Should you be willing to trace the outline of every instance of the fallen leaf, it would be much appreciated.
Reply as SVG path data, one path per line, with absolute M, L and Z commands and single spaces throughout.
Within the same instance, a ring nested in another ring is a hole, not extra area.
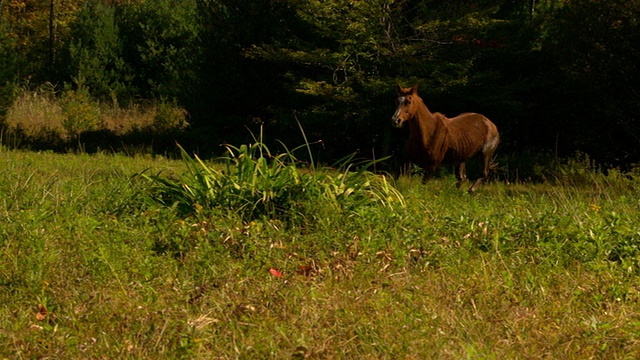
M 298 266 L 298 270 L 297 273 L 304 276 L 311 276 L 315 274 L 316 272 L 316 270 L 314 266 L 310 265 L 300 265 L 302 266 Z
M 273 268 L 270 268 L 269 272 L 274 276 L 280 278 L 282 278 L 282 273 L 279 271 Z
M 48 313 L 46 308 L 41 304 L 39 304 L 38 307 L 38 311 L 36 314 L 36 319 L 40 321 L 42 321 L 46 318 Z

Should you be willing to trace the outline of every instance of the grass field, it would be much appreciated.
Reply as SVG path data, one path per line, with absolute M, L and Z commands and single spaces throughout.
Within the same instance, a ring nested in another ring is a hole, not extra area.
M 141 172 L 177 180 L 187 169 L 185 162 L 160 158 L 0 151 L 0 358 L 21 359 L 124 358 L 253 359 L 272 358 L 489 359 L 522 358 L 587 359 L 640 358 L 640 176 L 611 172 L 608 176 L 574 163 L 551 182 L 539 184 L 489 183 L 472 195 L 456 188 L 452 177 L 439 178 L 422 185 L 417 178 L 401 178 L 396 185 L 406 205 L 359 201 L 352 206 L 325 206 L 323 198 L 305 200 L 296 217 L 266 216 L 248 218 L 223 207 L 191 213 L 153 201 L 154 185 Z

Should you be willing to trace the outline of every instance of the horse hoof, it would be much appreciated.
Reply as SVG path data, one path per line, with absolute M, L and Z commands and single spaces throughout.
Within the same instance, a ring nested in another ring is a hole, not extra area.
M 479 179 L 475 181 L 473 185 L 468 189 L 468 193 L 474 193 L 477 188 L 484 180 L 483 178 L 479 178 Z

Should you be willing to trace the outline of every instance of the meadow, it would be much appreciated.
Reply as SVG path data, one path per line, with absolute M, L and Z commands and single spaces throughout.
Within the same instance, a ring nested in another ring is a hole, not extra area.
M 159 157 L 104 154 L 61 154 L 0 149 L 0 335 L 0 358 L 123 358 L 254 359 L 258 358 L 501 359 L 508 358 L 627 359 L 640 358 L 640 174 L 609 171 L 606 175 L 581 160 L 559 166 L 545 183 L 495 181 L 470 194 L 455 187 L 454 177 L 445 175 L 421 185 L 418 177 L 402 177 L 396 181 L 362 170 L 346 171 L 293 167 L 286 156 L 267 154 L 262 147 L 229 148 L 231 159 L 225 164 L 211 164 L 186 155 L 181 161 Z M 245 180 L 240 166 L 251 167 Z M 212 194 L 214 189 L 226 189 L 227 194 Z

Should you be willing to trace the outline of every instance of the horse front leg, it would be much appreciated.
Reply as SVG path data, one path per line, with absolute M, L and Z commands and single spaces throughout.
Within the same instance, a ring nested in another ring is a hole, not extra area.
M 427 181 L 433 177 L 439 164 L 435 164 L 435 165 L 428 166 L 424 168 L 424 173 L 422 178 L 422 182 L 424 185 Z
M 422 179 L 422 184 L 425 184 L 433 175 L 433 173 L 426 169 L 425 170 Z

